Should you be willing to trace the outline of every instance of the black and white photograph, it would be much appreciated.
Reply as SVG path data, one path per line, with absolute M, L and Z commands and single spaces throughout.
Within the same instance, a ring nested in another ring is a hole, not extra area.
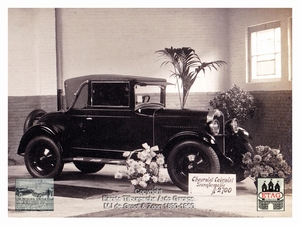
M 293 53 L 295 24 L 293 5 L 260 6 L 255 4 L 245 7 L 231 5 L 201 6 L 137 6 L 123 3 L 115 6 L 56 5 L 46 6 L 18 4 L 7 7 L 7 93 L 7 141 L 8 147 L 7 188 L 7 218 L 14 218 L 107 218 L 182 218 L 200 219 L 205 218 L 238 218 L 293 219 L 296 205 L 293 188 L 297 174 L 295 170 L 295 157 L 293 103 L 295 96 L 293 92 L 295 57 Z
M 36 178 L 38 179 L 15 179 L 15 210 L 18 211 L 53 211 L 54 207 L 54 183 L 53 178 L 42 179 Z

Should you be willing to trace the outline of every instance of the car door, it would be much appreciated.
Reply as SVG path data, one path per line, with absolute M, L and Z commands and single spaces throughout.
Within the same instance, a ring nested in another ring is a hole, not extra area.
M 86 148 L 86 154 L 89 156 L 110 158 L 111 157 L 117 158 L 122 157 L 123 151 L 130 151 L 141 147 L 143 143 L 148 142 L 150 145 L 153 141 L 153 116 L 136 114 L 130 107 L 130 93 L 129 82 L 118 81 L 114 82 L 97 81 L 91 83 L 91 108 L 87 111 L 85 135 L 88 140 Z
M 80 151 L 84 148 L 88 147 L 90 142 L 88 133 L 86 132 L 87 130 L 86 122 L 87 120 L 87 116 L 90 109 L 89 110 L 88 103 L 88 84 L 86 83 L 82 88 L 74 104 L 66 113 L 66 118 L 67 124 L 65 132 L 67 142 L 65 143 L 71 150 L 72 148 L 71 154 L 74 155 L 81 155 Z

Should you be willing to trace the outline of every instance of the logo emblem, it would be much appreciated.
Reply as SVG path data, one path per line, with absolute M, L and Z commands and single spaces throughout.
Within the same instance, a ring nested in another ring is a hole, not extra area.
M 284 211 L 285 209 L 284 188 L 284 179 L 282 178 L 258 178 L 257 181 L 257 210 L 260 211 Z

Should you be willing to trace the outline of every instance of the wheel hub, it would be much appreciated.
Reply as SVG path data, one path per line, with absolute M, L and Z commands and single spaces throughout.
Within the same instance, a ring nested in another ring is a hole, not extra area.
M 187 168 L 189 171 L 190 172 L 194 172 L 197 168 L 198 166 L 205 162 L 203 160 L 201 157 L 197 157 L 196 155 L 192 154 L 193 155 L 188 155 L 187 157 L 188 163 Z
M 188 165 L 188 169 L 191 170 L 195 167 L 194 166 L 192 163 Z

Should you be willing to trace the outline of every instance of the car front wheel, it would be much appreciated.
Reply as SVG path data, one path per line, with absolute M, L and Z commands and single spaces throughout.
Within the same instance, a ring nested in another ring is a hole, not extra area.
M 26 167 L 28 171 L 33 177 L 40 178 L 56 178 L 61 172 L 63 168 L 63 165 L 59 148 L 55 142 L 50 138 L 46 136 L 38 136 L 31 140 L 27 146 L 25 152 L 25 156 L 24 158 Z
M 182 190 L 184 191 L 188 191 L 188 173 L 220 173 L 220 165 L 219 160 L 216 154 L 212 148 L 196 141 L 186 141 L 176 145 L 171 151 L 169 156 L 167 160 L 167 167 L 169 175 L 174 184 Z
M 82 162 L 74 162 L 74 164 L 78 170 L 79 169 L 81 172 L 86 173 L 95 173 L 99 171 L 103 168 L 105 164 L 94 163 Z

